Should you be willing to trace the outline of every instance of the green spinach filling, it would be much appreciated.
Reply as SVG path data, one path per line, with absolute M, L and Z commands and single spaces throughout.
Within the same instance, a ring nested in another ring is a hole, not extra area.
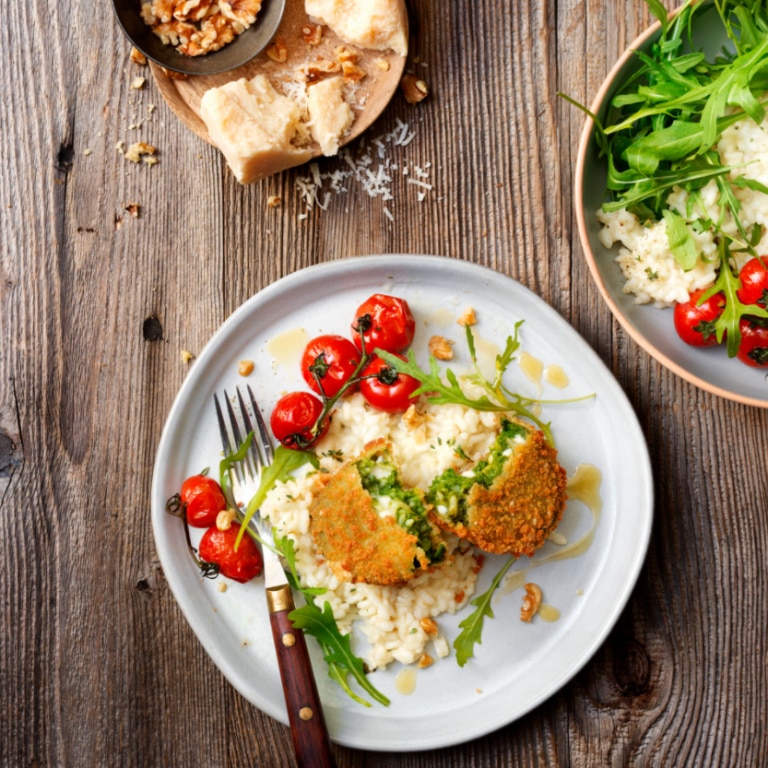
M 374 457 L 360 459 L 354 463 L 360 477 L 364 490 L 374 499 L 374 503 L 383 498 L 389 499 L 392 503 L 386 505 L 393 508 L 395 520 L 403 529 L 417 537 L 418 544 L 422 549 L 431 563 L 437 563 L 444 559 L 446 552 L 445 543 L 435 537 L 434 530 L 427 517 L 427 510 L 420 495 L 415 490 L 404 488 L 399 478 L 397 467 L 384 456 L 379 455 Z
M 502 472 L 516 438 L 522 437 L 527 438 L 529 428 L 517 422 L 503 417 L 500 430 L 486 457 L 478 462 L 470 472 L 461 474 L 451 468 L 436 477 L 431 484 L 426 496 L 426 501 L 434 507 L 438 514 L 455 524 L 467 524 L 467 494 L 476 483 L 488 488 Z

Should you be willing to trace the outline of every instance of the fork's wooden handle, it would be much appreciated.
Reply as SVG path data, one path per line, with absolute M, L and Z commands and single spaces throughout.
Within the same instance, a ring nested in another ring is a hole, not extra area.
M 266 589 L 272 631 L 289 718 L 298 768 L 335 768 L 336 764 L 331 750 L 329 737 L 319 696 L 303 632 L 293 627 L 287 615 L 295 608 L 290 588 L 288 585 Z

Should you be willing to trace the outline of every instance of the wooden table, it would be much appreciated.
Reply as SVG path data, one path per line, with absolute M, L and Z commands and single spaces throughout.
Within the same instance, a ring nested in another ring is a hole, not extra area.
M 289 731 L 241 698 L 213 665 L 183 617 L 164 579 L 152 538 L 149 502 L 153 457 L 170 405 L 188 371 L 179 350 L 199 351 L 226 316 L 259 289 L 301 267 L 360 254 L 397 253 L 439 254 L 492 267 L 531 288 L 575 326 L 614 372 L 638 414 L 652 456 L 657 502 L 650 552 L 631 601 L 605 644 L 567 686 L 520 721 L 466 745 L 411 755 L 336 749 L 339 766 L 758 766 L 768 761 L 767 629 L 768 410 L 741 406 L 697 391 L 650 359 L 617 326 L 593 284 L 578 243 L 572 207 L 572 176 L 582 115 L 556 95 L 559 90 L 587 103 L 620 51 L 652 20 L 644 3 L 614 0 L 513 3 L 408 0 L 413 34 L 410 66 L 429 83 L 430 97 L 414 107 L 399 94 L 366 136 L 380 136 L 406 121 L 415 134 L 409 145 L 389 148 L 393 161 L 430 167 L 431 190 L 418 202 L 417 188 L 397 178 L 387 204 L 353 189 L 308 212 L 295 187 L 301 167 L 245 188 L 237 184 L 218 153 L 189 132 L 166 107 L 150 78 L 141 91 L 130 88 L 135 76 L 150 74 L 128 61 L 129 47 L 106 5 L 31 2 L 6 7 L 3 39 L 0 291 L 0 581 L 3 607 L 0 637 L 0 766 L 290 766 L 293 760 Z M 142 139 L 158 147 L 157 166 L 129 164 L 115 146 Z M 329 158 L 320 168 L 334 170 L 341 161 Z M 282 206 L 268 208 L 269 196 L 280 196 Z

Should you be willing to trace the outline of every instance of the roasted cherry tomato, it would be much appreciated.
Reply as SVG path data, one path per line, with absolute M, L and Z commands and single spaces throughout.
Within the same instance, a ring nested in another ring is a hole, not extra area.
M 323 436 L 328 427 L 327 419 L 315 437 L 312 433 L 312 429 L 320 417 L 323 407 L 322 401 L 316 396 L 308 392 L 299 391 L 288 394 L 279 399 L 270 417 L 270 425 L 275 438 L 288 448 L 297 449 L 304 449 L 316 440 Z
M 402 299 L 383 294 L 374 294 L 359 306 L 356 312 L 354 321 L 351 326 L 355 343 L 362 350 L 361 331 L 365 342 L 365 351 L 372 352 L 377 348 L 394 353 L 404 352 L 412 343 L 415 331 L 415 321 L 407 302 Z
M 186 517 L 188 524 L 197 527 L 208 527 L 214 524 L 218 513 L 227 508 L 226 498 L 218 482 L 210 477 L 203 475 L 195 475 L 188 478 L 183 482 L 179 496 L 180 500 L 186 511 Z
M 235 522 L 226 530 L 220 530 L 214 526 L 208 529 L 203 535 L 199 544 L 198 553 L 203 560 L 217 565 L 221 575 L 239 582 L 244 583 L 259 575 L 262 571 L 263 565 L 262 557 L 252 538 L 246 534 L 241 538 L 236 551 L 234 547 L 241 526 Z
M 691 293 L 688 301 L 677 304 L 674 309 L 674 323 L 677 333 L 684 342 L 693 346 L 712 346 L 718 344 L 715 329 L 715 322 L 722 313 L 725 303 L 725 299 L 722 293 L 717 293 L 700 304 L 699 301 L 705 290 L 698 290 Z
M 356 346 L 347 338 L 340 335 L 321 335 L 309 342 L 302 355 L 301 368 L 302 375 L 309 386 L 316 392 L 330 398 L 337 394 L 342 387 L 352 375 L 360 362 L 361 356 Z
M 374 356 L 364 371 L 360 383 L 360 391 L 368 403 L 374 407 L 389 413 L 405 412 L 414 401 L 410 398 L 412 394 L 420 385 L 420 381 L 408 375 L 399 373 L 382 359 Z M 405 360 L 404 356 L 398 355 L 401 359 Z
M 739 275 L 741 286 L 737 292 L 739 300 L 744 304 L 757 304 L 764 308 L 768 307 L 768 256 L 763 256 L 750 259 L 741 269 Z
M 752 317 L 743 317 L 740 321 L 741 340 L 737 354 L 738 359 L 750 366 L 757 367 L 768 367 L 768 319 Z

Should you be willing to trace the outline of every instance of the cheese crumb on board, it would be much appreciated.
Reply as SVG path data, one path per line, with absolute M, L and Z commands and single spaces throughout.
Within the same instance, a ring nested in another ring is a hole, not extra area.
M 404 4 L 396 0 L 305 0 L 305 10 L 309 17 L 328 26 L 345 42 L 365 48 L 377 50 L 392 50 L 396 53 L 403 56 L 407 54 L 407 20 Z
M 319 145 L 323 154 L 327 156 L 332 156 L 338 153 L 341 139 L 351 126 L 354 119 L 354 114 L 352 109 L 346 101 L 343 92 L 343 77 L 333 77 L 316 83 L 308 88 L 307 105 L 309 116 L 309 126 L 312 137 Z
M 200 112 L 211 139 L 224 155 L 237 180 L 246 185 L 266 176 L 310 160 L 311 152 L 304 146 L 308 140 L 306 125 L 302 122 L 302 110 L 293 100 L 278 93 L 265 75 L 257 75 L 250 80 L 243 78 L 205 92 L 201 100 Z

